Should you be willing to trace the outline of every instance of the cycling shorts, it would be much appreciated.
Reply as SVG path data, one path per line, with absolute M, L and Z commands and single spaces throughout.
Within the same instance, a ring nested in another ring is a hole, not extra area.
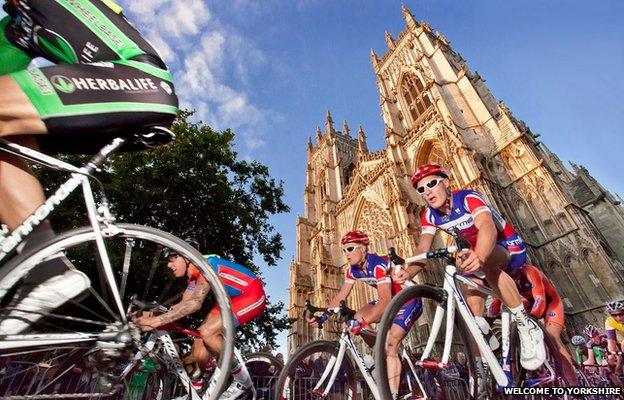
M 555 324 L 563 328 L 565 326 L 564 321 L 564 307 L 562 302 L 559 296 L 555 298 L 549 296 L 547 300 L 548 301 L 545 312 L 544 317 L 544 321 L 545 325 L 551 324 Z
M 509 237 L 505 239 L 498 240 L 496 243 L 507 250 L 510 255 L 510 260 L 508 266 L 503 270 L 511 276 L 515 275 L 518 271 L 527 261 L 526 247 L 524 241 L 516 234 L 514 234 Z
M 266 297 L 261 279 L 256 279 L 250 283 L 242 294 L 231 298 L 231 304 L 237 327 L 245 324 L 262 314 L 266 306 Z M 216 307 L 211 310 L 209 314 L 212 315 L 220 314 L 220 307 Z
M 422 298 L 416 298 L 409 301 L 402 306 L 399 310 L 393 322 L 394 325 L 397 325 L 402 328 L 405 332 L 409 332 L 409 331 L 415 322 L 422 314 L 423 309 Z M 368 303 L 372 305 L 377 304 L 378 300 L 376 299 Z
M 43 152 L 90 153 L 97 151 L 114 137 L 146 130 L 154 126 L 170 126 L 177 114 L 178 104 L 170 73 L 158 53 L 123 16 L 121 9 L 110 0 L 73 0 L 37 1 L 21 0 L 16 7 L 5 3 L 5 9 L 9 15 L 0 22 L 0 75 L 9 74 L 30 100 L 51 135 L 37 135 Z M 59 65 L 24 70 L 33 57 L 43 57 Z

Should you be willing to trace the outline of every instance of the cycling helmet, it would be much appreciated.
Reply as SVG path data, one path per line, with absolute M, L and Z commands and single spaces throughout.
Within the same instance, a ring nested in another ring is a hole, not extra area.
M 351 231 L 346 233 L 342 238 L 341 240 L 341 244 L 344 245 L 348 243 L 358 243 L 360 244 L 369 245 L 369 239 L 367 235 L 363 232 L 359 230 L 354 230 L 356 231 Z
M 591 338 L 600 333 L 599 329 L 593 325 L 586 325 L 584 329 L 584 333 L 587 337 Z
M 586 339 L 582 336 L 580 335 L 576 335 L 572 337 L 571 340 L 572 345 L 577 346 L 578 346 L 582 345 L 586 343 Z
M 192 247 L 199 251 L 199 244 L 197 240 L 193 238 L 185 238 L 184 241 Z M 164 248 L 163 251 L 163 256 L 165 259 L 171 256 L 179 255 L 179 253 L 169 248 Z
M 609 314 L 611 314 L 619 312 L 624 311 L 624 301 L 613 301 L 608 303 L 605 307 Z
M 418 182 L 422 179 L 428 176 L 434 175 L 441 176 L 445 178 L 449 178 L 450 174 L 444 169 L 440 166 L 436 164 L 426 164 L 419 166 L 417 170 L 411 178 L 411 182 L 414 188 L 416 188 Z

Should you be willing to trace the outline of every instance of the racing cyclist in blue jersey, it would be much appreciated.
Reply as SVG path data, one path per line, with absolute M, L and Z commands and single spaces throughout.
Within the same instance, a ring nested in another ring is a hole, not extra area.
M 355 230 L 346 233 L 341 239 L 342 249 L 347 259 L 344 283 L 339 291 L 329 304 L 329 308 L 338 307 L 341 301 L 346 299 L 353 288 L 356 281 L 361 281 L 375 288 L 379 297 L 358 310 L 352 320 L 348 321 L 348 328 L 352 333 L 357 334 L 370 323 L 378 322 L 381 318 L 391 299 L 395 295 L 401 290 L 401 286 L 392 280 L 387 257 L 368 252 L 369 238 L 363 231 Z M 401 365 L 397 346 L 422 313 L 422 300 L 418 298 L 410 301 L 405 304 L 394 321 L 388 336 L 387 362 L 390 387 L 394 397 L 398 394 L 400 379 Z M 324 314 L 320 317 L 309 319 L 310 323 L 316 326 L 328 319 L 328 314 Z

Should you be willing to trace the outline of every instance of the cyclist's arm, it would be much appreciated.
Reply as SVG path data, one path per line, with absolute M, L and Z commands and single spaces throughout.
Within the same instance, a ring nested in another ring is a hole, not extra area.
M 478 229 L 477 242 L 474 250 L 481 262 L 485 262 L 492 252 L 496 243 L 497 234 L 498 234 L 491 212 L 480 212 L 474 218 L 474 222 L 477 229 Z
M 340 290 L 339 291 L 330 302 L 328 306 L 328 308 L 332 308 L 337 307 L 339 306 L 341 301 L 346 299 L 350 293 L 353 287 L 354 282 L 345 280 Z
M 611 352 L 615 352 L 619 350 L 618 348 L 617 337 L 615 329 L 609 328 L 611 327 L 606 327 L 605 329 L 605 333 L 607 337 L 607 342 L 608 350 Z
M 546 298 L 545 287 L 542 275 L 538 269 L 531 266 L 525 265 L 521 273 L 525 273 L 526 278 L 532 285 L 531 294 L 534 301 L 530 314 L 534 317 L 538 319 L 542 317 L 546 309 Z
M 593 349 L 593 347 L 589 348 L 587 348 L 587 351 L 588 359 L 582 363 L 585 365 L 594 365 L 596 364 L 595 355 Z
M 434 238 L 435 234 L 422 232 L 424 233 L 421 233 L 419 242 L 416 250 L 416 254 L 421 254 L 426 252 L 430 250 L 433 243 Z M 405 270 L 408 274 L 407 279 L 411 279 L 421 271 L 425 266 L 427 262 L 419 262 L 408 265 Z
M 199 278 L 194 286 L 189 285 L 183 296 L 181 301 L 173 306 L 170 311 L 157 317 L 156 317 L 159 323 L 157 327 L 174 321 L 200 310 L 204 300 L 210 291 L 210 287 L 206 280 Z
M 378 283 L 377 287 L 378 301 L 372 308 L 370 312 L 367 317 L 367 323 L 379 322 L 385 310 L 390 302 L 392 297 L 391 282 L 389 281 L 384 283 Z

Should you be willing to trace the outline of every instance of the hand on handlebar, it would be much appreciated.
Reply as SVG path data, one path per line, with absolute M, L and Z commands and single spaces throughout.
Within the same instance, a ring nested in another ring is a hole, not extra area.
M 459 269 L 465 274 L 474 272 L 482 268 L 483 262 L 479 258 L 477 254 L 473 250 L 469 249 L 464 249 L 457 253 L 456 263 Z
M 367 322 L 362 318 L 358 319 L 360 320 L 350 319 L 350 320 L 346 322 L 348 328 L 351 333 L 355 334 L 359 334 L 363 328 L 367 325 Z
M 328 315 L 327 313 L 323 313 L 322 315 L 318 317 L 314 316 L 308 319 L 308 323 L 312 326 L 316 328 L 318 328 L 328 319 Z
M 132 316 L 132 322 L 136 324 L 142 332 L 150 331 L 154 329 L 161 324 L 157 317 L 149 316 L 144 316 L 140 317 Z
M 399 268 L 395 268 L 393 272 L 392 278 L 393 282 L 400 284 L 404 283 L 406 281 L 411 279 L 409 272 L 402 268 L 398 269 Z

